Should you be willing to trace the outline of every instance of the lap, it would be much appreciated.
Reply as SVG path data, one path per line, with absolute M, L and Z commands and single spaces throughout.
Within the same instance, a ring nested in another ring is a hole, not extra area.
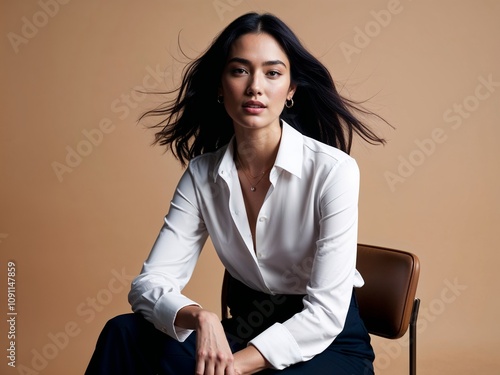
M 195 368 L 196 336 L 191 334 L 184 342 L 179 342 L 155 328 L 153 324 L 148 321 L 140 314 L 129 313 L 117 316 L 108 321 L 102 331 L 97 342 L 96 349 L 87 369 L 86 375 L 103 375 L 109 373 L 109 369 L 113 369 L 117 373 L 131 375 L 194 374 Z
M 308 374 L 315 375 L 373 375 L 373 366 L 372 362 L 366 359 L 354 358 L 351 356 L 339 352 L 331 351 L 327 350 L 317 355 L 309 361 L 297 363 L 283 370 L 267 370 L 257 373 L 260 375 L 302 375 Z
M 118 337 L 122 340 L 141 348 L 141 351 L 147 353 L 148 358 L 146 360 L 156 364 L 153 369 L 159 374 L 194 373 L 196 349 L 196 332 L 190 335 L 184 342 L 180 342 L 156 329 L 153 324 L 146 320 L 142 315 L 131 313 L 117 316 L 109 321 L 103 331 L 107 335 Z M 343 337 L 339 337 L 338 345 L 332 345 L 309 361 L 298 363 L 283 370 L 266 370 L 258 373 L 262 375 L 305 375 L 309 374 L 320 375 L 334 374 L 339 375 L 373 375 L 372 361 L 353 355 L 344 341 Z M 245 346 L 232 335 L 227 332 L 229 342 L 234 353 Z
M 129 313 L 115 317 L 107 323 L 98 341 L 98 346 L 88 369 L 121 367 L 121 374 L 194 374 L 196 357 L 196 335 L 194 331 L 183 343 L 178 341 L 157 329 L 140 314 Z M 344 329 L 327 349 L 308 361 L 295 364 L 283 370 L 266 370 L 258 373 L 262 375 L 283 374 L 281 375 L 325 375 L 329 374 L 342 375 L 373 375 L 373 354 L 368 333 L 359 315 L 357 303 L 353 294 Z M 278 306 L 270 305 L 269 296 L 259 292 L 250 291 L 241 286 L 236 285 L 239 290 L 233 290 L 232 318 L 223 320 L 223 324 L 227 338 L 233 352 L 240 350 L 246 346 L 249 340 L 274 322 L 282 322 L 302 308 L 301 298 L 287 297 L 287 303 L 282 303 Z M 261 307 L 267 305 L 268 309 L 257 321 L 255 317 L 255 301 Z M 107 374 L 96 370 L 89 370 L 87 374 Z

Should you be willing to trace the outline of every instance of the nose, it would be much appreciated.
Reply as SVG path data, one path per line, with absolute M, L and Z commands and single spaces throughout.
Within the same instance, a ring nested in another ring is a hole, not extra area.
M 249 80 L 247 90 L 247 95 L 252 96 L 257 96 L 262 94 L 260 78 L 255 74 L 249 76 Z

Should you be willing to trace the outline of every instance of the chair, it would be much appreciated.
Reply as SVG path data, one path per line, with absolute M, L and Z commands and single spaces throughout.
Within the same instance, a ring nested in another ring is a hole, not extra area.
M 365 285 L 356 291 L 360 314 L 369 333 L 388 339 L 397 339 L 403 336 L 410 327 L 409 348 L 409 375 L 416 375 L 416 325 L 420 300 L 415 298 L 420 269 L 420 264 L 417 256 L 408 252 L 369 245 L 358 244 L 356 267 L 365 280 Z M 229 274 L 226 270 L 223 283 L 221 301 L 223 318 L 227 318 L 228 312 L 226 301 L 227 285 Z
M 357 263 L 356 267 L 365 280 L 365 286 L 356 290 L 360 314 L 369 333 L 375 335 L 389 339 L 397 339 L 403 336 L 409 328 L 409 375 L 416 375 L 416 325 L 420 300 L 415 298 L 420 269 L 420 264 L 417 256 L 408 252 L 369 245 L 358 244 Z

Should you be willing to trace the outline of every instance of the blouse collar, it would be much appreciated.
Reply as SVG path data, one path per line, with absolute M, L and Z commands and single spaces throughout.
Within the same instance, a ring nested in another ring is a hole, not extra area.
M 282 135 L 277 155 L 273 169 L 279 168 L 288 172 L 300 178 L 302 173 L 303 157 L 303 135 L 289 124 L 282 120 Z M 235 137 L 233 136 L 228 145 L 219 150 L 223 154 L 218 164 L 214 169 L 213 175 L 214 183 L 219 175 L 223 178 L 230 176 L 237 171 L 234 162 L 234 149 Z

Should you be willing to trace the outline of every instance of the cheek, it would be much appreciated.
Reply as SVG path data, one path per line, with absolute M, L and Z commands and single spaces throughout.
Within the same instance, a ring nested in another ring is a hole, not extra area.
M 237 92 L 238 91 L 234 90 L 234 87 L 228 86 L 224 88 L 224 102 L 226 105 L 227 106 L 233 106 L 236 101 L 237 97 Z
M 229 97 L 230 98 L 234 98 L 238 92 L 238 90 L 237 86 L 233 84 L 234 85 L 226 85 L 225 91 L 225 95 Z
M 237 90 L 235 90 L 234 86 L 230 85 L 224 85 L 223 88 L 224 104 L 223 104 L 225 108 L 227 113 L 231 116 L 235 114 L 236 109 L 237 105 Z
M 280 105 L 285 102 L 286 99 L 289 91 L 288 86 L 285 86 L 281 87 L 276 87 L 272 90 L 269 93 L 269 95 L 278 106 L 278 104 Z
M 233 101 L 233 99 L 237 97 L 241 90 L 236 82 L 223 82 L 222 86 L 224 98 L 225 101 L 229 102 Z

